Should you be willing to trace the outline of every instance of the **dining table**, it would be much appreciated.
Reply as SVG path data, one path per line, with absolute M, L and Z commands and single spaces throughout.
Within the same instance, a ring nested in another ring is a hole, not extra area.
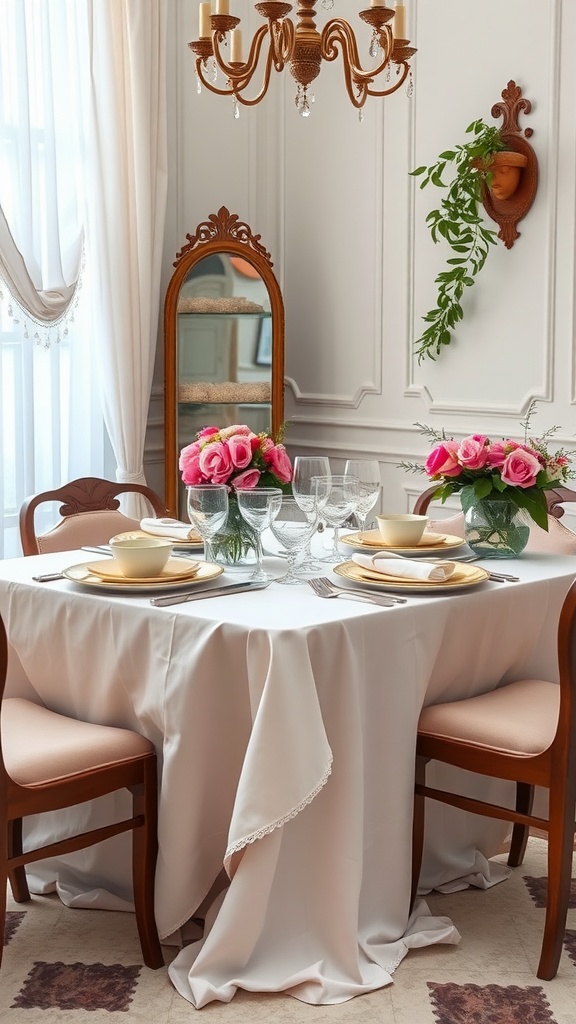
M 458 944 L 459 934 L 451 919 L 431 914 L 425 892 L 496 884 L 510 872 L 492 857 L 501 850 L 510 826 L 440 805 L 429 805 L 419 900 L 410 908 L 411 840 L 416 729 L 421 708 L 427 704 L 467 697 L 521 677 L 557 679 L 557 631 L 560 608 L 576 573 L 575 557 L 527 552 L 513 561 L 498 560 L 498 569 L 518 576 L 517 582 L 486 581 L 462 589 L 404 590 L 405 602 L 387 607 L 349 598 L 322 601 L 307 584 L 285 585 L 277 578 L 267 588 L 158 607 L 147 588 L 95 587 L 64 577 L 41 583 L 32 577 L 84 565 L 96 556 L 77 550 L 0 561 L 0 610 L 9 638 L 8 696 L 21 695 L 65 714 L 93 722 L 135 729 L 154 742 L 159 760 L 158 857 L 155 886 L 156 918 L 161 941 L 173 947 L 168 973 L 177 991 L 198 1009 L 215 1000 L 230 1002 L 236 991 L 285 992 L 310 1004 L 334 1004 L 393 983 L 393 974 L 410 950 L 437 943 Z M 79 853 L 29 866 L 30 889 L 38 894 L 55 889 L 69 906 L 131 910 L 130 839 L 122 835 Z M 128 794 L 117 795 L 29 820 L 25 835 L 36 843 L 123 811 Z M 461 775 L 466 792 L 513 799 L 512 784 Z M 286 571 L 281 558 L 263 560 L 276 578 Z M 212 586 L 238 578 L 226 570 Z M 346 585 L 327 565 L 326 575 Z

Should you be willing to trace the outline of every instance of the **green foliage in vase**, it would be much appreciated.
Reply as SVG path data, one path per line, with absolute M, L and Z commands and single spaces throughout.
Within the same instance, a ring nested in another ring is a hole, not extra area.
M 228 518 L 225 526 L 212 538 L 211 545 L 214 556 L 230 563 L 237 563 L 244 559 L 256 548 L 257 542 L 256 534 L 242 516 L 235 497 L 229 497 Z
M 468 125 L 466 132 L 472 136 L 468 141 L 440 154 L 436 162 L 429 166 L 422 165 L 409 173 L 421 178 L 420 189 L 432 184 L 447 191 L 438 208 L 431 210 L 426 219 L 433 242 L 446 241 L 456 255 L 447 260 L 448 269 L 441 271 L 435 279 L 438 289 L 436 306 L 424 315 L 423 320 L 429 325 L 415 344 L 419 363 L 426 357 L 435 360 L 445 346 L 450 344 L 455 326 L 463 318 L 462 299 L 465 289 L 472 286 L 475 278 L 484 265 L 491 246 L 496 244 L 497 233 L 486 227 L 479 211 L 481 205 L 483 182 L 489 188 L 491 177 L 489 166 L 492 155 L 506 149 L 499 128 L 486 124 L 481 118 Z M 454 168 L 454 176 L 449 183 L 444 181 L 445 170 L 450 166 Z M 473 162 L 481 164 L 480 168 L 473 167 Z

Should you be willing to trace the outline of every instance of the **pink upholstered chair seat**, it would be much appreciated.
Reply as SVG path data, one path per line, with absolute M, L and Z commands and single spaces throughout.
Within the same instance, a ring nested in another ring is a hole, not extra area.
M 548 748 L 554 739 L 558 722 L 560 689 L 552 682 L 529 679 L 515 682 L 493 691 L 462 700 L 426 707 L 421 713 L 419 723 L 419 733 L 460 740 L 468 744 L 523 756 L 531 756 Z
M 69 718 L 21 698 L 6 698 L 2 707 L 2 749 L 7 772 L 18 785 L 29 786 L 44 785 L 85 771 L 98 770 L 110 765 L 128 761 L 154 751 L 154 747 L 145 737 L 125 729 L 97 725 Z

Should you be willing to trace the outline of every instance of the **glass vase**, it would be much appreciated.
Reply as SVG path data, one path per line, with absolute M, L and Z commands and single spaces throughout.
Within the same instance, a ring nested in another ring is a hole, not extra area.
M 508 500 L 495 500 L 486 498 L 476 501 L 464 514 L 464 539 L 475 554 L 485 557 L 513 558 L 518 556 L 525 549 L 530 533 L 530 520 L 527 513 Z
M 213 557 L 216 562 L 229 568 L 247 566 L 254 566 L 256 559 L 256 540 L 254 532 L 241 515 L 236 498 L 229 497 L 228 518 L 225 526 L 214 535 L 211 544 Z

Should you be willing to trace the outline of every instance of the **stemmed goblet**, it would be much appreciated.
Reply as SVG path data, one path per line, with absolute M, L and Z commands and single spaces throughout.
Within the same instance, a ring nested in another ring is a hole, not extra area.
M 341 474 L 331 476 L 329 492 L 322 509 L 322 514 L 328 525 L 333 526 L 333 544 L 332 551 L 321 560 L 325 562 L 335 563 L 343 560 L 338 547 L 338 538 L 339 528 L 344 524 L 351 514 L 355 512 L 361 499 L 361 495 L 357 478 Z M 316 486 L 320 486 L 319 482 Z
M 228 516 L 228 487 L 224 484 L 197 484 L 187 486 L 187 508 L 190 521 L 196 528 L 204 543 L 204 552 L 206 561 L 214 561 L 211 540 L 215 535 L 226 523 Z
M 318 516 L 317 510 L 307 511 L 301 509 L 294 497 L 283 496 L 277 518 L 271 522 L 270 527 L 272 534 L 282 545 L 287 553 L 288 573 L 277 581 L 283 584 L 298 584 L 302 582 L 296 571 L 297 558 L 309 542 L 317 526 Z
M 323 500 L 327 498 L 329 490 L 329 480 L 331 475 L 329 457 L 310 457 L 298 456 L 293 460 L 292 490 L 294 499 L 303 511 L 316 517 L 321 512 Z M 313 558 L 309 539 L 302 553 L 302 561 L 297 571 L 299 575 L 303 576 L 323 571 L 323 566 L 321 562 Z
M 257 559 L 254 571 L 249 578 L 252 582 L 265 581 L 270 578 L 263 569 L 262 533 L 276 518 L 280 510 L 283 492 L 280 488 L 268 487 L 236 490 L 239 513 L 254 531 L 256 542 L 256 555 Z
M 368 515 L 376 505 L 379 497 L 381 484 L 380 477 L 380 468 L 377 460 L 350 459 L 345 463 L 344 475 L 354 477 L 358 480 L 361 498 L 355 513 L 361 532 L 365 531 Z

